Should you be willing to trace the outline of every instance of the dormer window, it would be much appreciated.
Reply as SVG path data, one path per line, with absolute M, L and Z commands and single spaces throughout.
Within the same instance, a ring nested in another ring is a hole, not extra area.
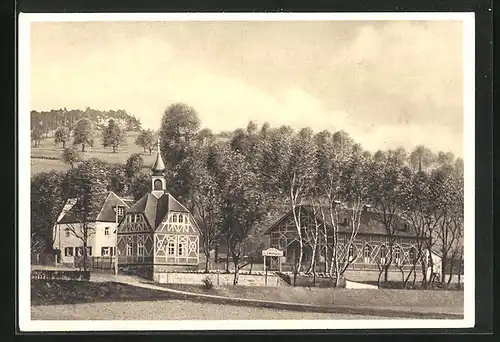
M 124 208 L 122 207 L 118 207 L 116 208 L 117 216 L 119 217 L 123 217 L 124 213 Z

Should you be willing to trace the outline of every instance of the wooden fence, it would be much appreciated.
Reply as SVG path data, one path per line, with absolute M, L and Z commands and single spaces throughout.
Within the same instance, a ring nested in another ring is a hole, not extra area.
M 88 270 L 92 270 L 113 271 L 114 269 L 114 261 L 115 263 L 114 257 L 87 257 L 86 264 Z M 75 257 L 74 261 L 74 265 L 76 268 L 83 269 L 84 263 L 83 257 L 79 256 L 80 257 Z
M 31 279 L 38 280 L 49 280 L 47 281 L 56 280 L 90 280 L 90 271 L 71 271 L 49 270 L 31 270 Z

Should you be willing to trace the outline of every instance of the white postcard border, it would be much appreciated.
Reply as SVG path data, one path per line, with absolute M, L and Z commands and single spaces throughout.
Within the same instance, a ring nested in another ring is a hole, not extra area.
M 466 328 L 475 326 L 475 295 L 474 286 L 475 264 L 475 220 L 474 216 L 475 200 L 475 129 L 475 13 L 441 13 L 437 12 L 421 13 L 399 13 L 20 13 L 18 31 L 18 92 L 19 96 L 18 131 L 18 199 L 18 256 L 19 266 L 18 279 L 19 329 L 24 332 L 75 331 L 133 331 L 148 330 L 157 331 L 180 330 L 276 330 L 299 329 L 398 329 L 431 328 Z M 355 20 L 402 20 L 449 20 L 464 21 L 464 180 L 465 202 L 464 215 L 465 219 L 464 248 L 464 320 L 422 320 L 418 319 L 358 320 L 233 320 L 218 321 L 200 320 L 194 325 L 192 320 L 188 321 L 65 321 L 31 320 L 30 289 L 30 169 L 30 103 L 30 26 L 32 22 L 117 21 L 169 21 L 167 20 L 182 21 L 273 21 L 284 20 L 288 21 Z

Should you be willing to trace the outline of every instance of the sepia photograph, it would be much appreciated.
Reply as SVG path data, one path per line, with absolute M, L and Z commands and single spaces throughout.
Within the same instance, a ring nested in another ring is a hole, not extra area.
M 230 330 L 458 328 L 474 327 L 474 34 L 474 13 L 260 13 L 150 14 L 130 13 L 46 14 L 22 13 L 19 18 L 19 323 L 22 331 L 177 330 Z

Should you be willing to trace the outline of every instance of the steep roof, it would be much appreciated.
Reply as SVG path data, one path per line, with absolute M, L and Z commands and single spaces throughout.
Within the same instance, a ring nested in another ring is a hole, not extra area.
M 94 199 L 99 205 L 95 207 L 95 211 L 89 214 L 89 221 L 94 222 L 115 222 L 116 219 L 115 208 L 118 205 L 123 207 L 127 210 L 130 206 L 113 192 L 105 192 L 95 195 Z M 60 224 L 79 223 L 81 221 L 76 216 L 74 206 L 78 199 L 72 198 L 67 201 L 57 222 Z
M 358 233 L 359 234 L 388 235 L 384 225 L 378 219 L 380 213 L 370 208 L 369 210 L 363 211 L 360 218 L 360 227 Z M 340 233 L 350 233 L 351 231 L 350 226 L 343 223 L 344 218 L 350 218 L 353 210 L 351 209 L 342 209 L 338 210 L 339 220 L 338 228 Z M 268 235 L 273 230 L 292 214 L 292 210 L 289 210 L 281 216 L 271 227 L 264 232 L 264 235 Z M 407 230 L 395 230 L 395 236 L 404 237 L 417 237 L 412 230 L 409 224 Z M 329 227 L 330 215 L 330 210 L 326 206 L 324 209 L 325 223 Z M 306 213 L 313 215 L 312 206 L 301 206 Z M 322 215 L 318 212 L 316 215 L 319 223 L 323 219 Z M 403 219 L 398 217 L 398 221 Z
M 122 197 L 121 200 L 129 207 L 133 206 L 135 202 L 136 201 L 132 198 L 126 198 Z
M 158 198 L 150 193 L 146 194 L 133 205 L 128 212 L 136 214 L 144 214 L 145 217 L 150 225 L 153 229 L 157 228 L 169 212 L 177 212 L 188 213 L 190 212 L 169 193 L 165 193 Z

